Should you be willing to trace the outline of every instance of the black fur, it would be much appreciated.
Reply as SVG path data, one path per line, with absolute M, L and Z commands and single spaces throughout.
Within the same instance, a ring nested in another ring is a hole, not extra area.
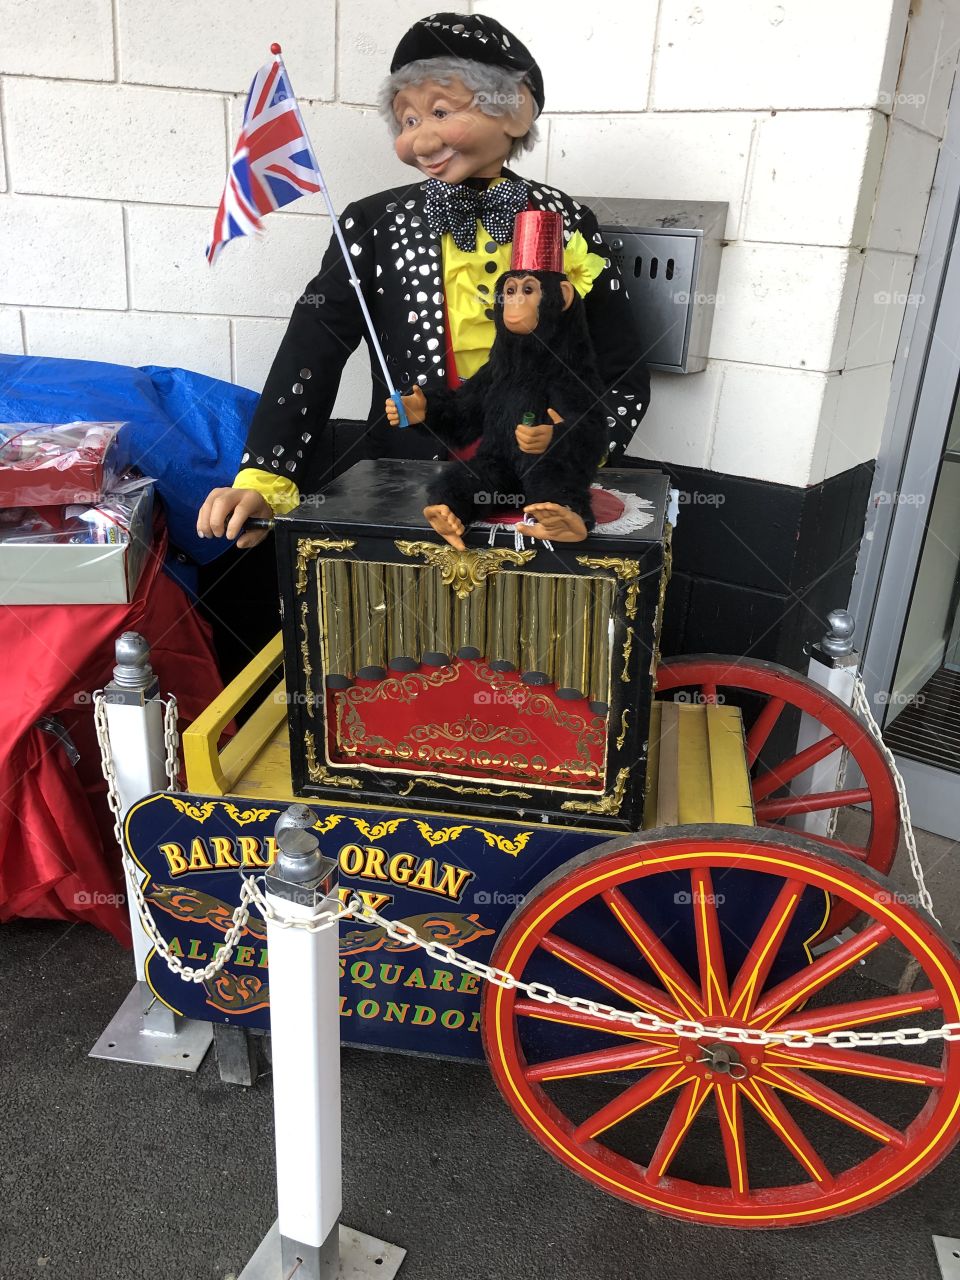
M 446 504 L 466 524 L 479 517 L 537 502 L 552 501 L 579 513 L 589 530 L 594 524 L 588 493 L 606 451 L 607 432 L 599 378 L 581 296 L 575 293 L 571 306 L 563 311 L 562 273 L 516 270 L 502 274 L 496 284 L 494 310 L 495 337 L 487 363 L 456 390 L 431 389 L 428 396 L 425 428 L 449 446 L 461 448 L 482 436 L 478 451 L 470 460 L 450 462 L 428 492 L 431 504 Z M 539 280 L 542 292 L 538 328 L 528 335 L 513 334 L 503 323 L 503 290 L 507 280 L 530 275 Z M 526 412 L 533 412 L 535 424 L 551 423 L 547 408 L 553 408 L 564 420 L 555 427 L 550 445 L 543 454 L 522 453 L 514 435 Z

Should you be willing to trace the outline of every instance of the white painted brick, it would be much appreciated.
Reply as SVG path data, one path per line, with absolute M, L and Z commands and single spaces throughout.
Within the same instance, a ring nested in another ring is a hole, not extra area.
M 404 33 L 417 21 L 425 16 L 422 0 L 392 0 L 388 6 L 381 0 L 350 0 L 340 7 L 338 30 L 338 98 L 342 102 L 376 104 L 381 85 L 386 80 L 394 51 Z M 484 12 L 489 12 L 488 6 L 484 6 Z
M 114 76 L 111 0 L 43 0 L 42 9 L 36 0 L 4 0 L 0 17 L 0 72 L 16 74 L 68 77 L 89 80 L 112 80 Z
M 236 383 L 259 392 L 262 388 L 286 328 L 286 321 L 239 319 L 235 322 Z M 351 419 L 366 420 L 370 405 L 371 391 L 370 367 L 368 350 L 365 341 L 361 343 L 348 359 L 341 376 L 339 389 L 332 416 Z
M 852 321 L 856 282 L 862 260 L 857 253 L 836 248 L 743 244 L 728 245 L 723 251 L 709 355 L 715 359 L 815 370 L 838 368 Z
M 134 312 L 80 311 L 27 308 L 24 313 L 28 352 L 33 355 L 94 360 L 134 366 L 150 364 L 184 368 L 229 381 L 231 375 L 229 319 Z
M 869 250 L 865 253 L 848 348 L 845 354 L 845 369 L 849 369 L 892 362 L 895 356 L 906 307 L 918 306 L 921 297 L 910 292 L 915 261 L 912 256 Z
M 22 334 L 19 310 L 0 307 L 0 354 L 23 354 Z
M 575 111 L 634 111 L 646 110 L 657 16 L 656 0 L 600 0 L 568 10 L 551 0 L 524 0 L 523 5 L 496 0 L 485 0 L 480 11 L 500 21 L 528 47 L 543 71 L 546 107 L 552 112 Z
M 0 123 L 0 192 L 5 192 L 7 189 L 5 151 L 2 125 Z M 2 103 L 3 99 L 2 94 L 3 86 L 0 82 L 0 117 L 2 117 Z
M 929 200 L 939 147 L 938 139 L 894 118 L 890 126 L 869 240 L 869 247 L 911 254 L 917 251 Z
M 724 200 L 730 203 L 726 235 L 737 237 L 754 118 L 746 113 L 686 114 L 668 115 L 643 114 L 608 117 L 559 116 L 552 118 L 548 180 L 570 193 L 637 198 Z
M 707 467 L 724 366 L 711 360 L 704 371 L 690 376 L 681 376 L 655 371 L 651 372 L 651 390 L 650 405 L 627 451 L 630 456 L 696 467 Z
M 304 121 L 337 212 L 356 199 L 390 187 L 426 180 L 418 170 L 401 162 L 396 155 L 388 126 L 373 109 L 337 104 L 307 104 L 302 109 Z M 286 208 L 288 213 L 327 215 L 326 205 L 321 193 L 302 197 Z M 241 125 L 244 99 L 233 98 L 230 107 L 230 144 L 232 149 Z
M 218 205 L 225 174 L 223 106 L 219 97 L 126 86 L 81 84 L 41 79 L 19 79 L 6 82 L 6 101 L 8 160 L 12 184 L 17 191 L 42 194 Z
M 887 39 L 896 0 L 784 0 L 780 4 L 741 0 L 695 4 L 687 0 L 661 0 L 651 105 L 657 110 L 871 107 L 885 85 Z
M 782 112 L 763 118 L 759 125 L 746 203 L 744 237 L 749 240 L 842 246 L 866 243 L 886 137 L 886 120 L 879 112 L 864 111 Z
M 213 211 L 134 205 L 127 208 L 130 255 L 131 305 L 137 310 L 187 313 L 289 317 L 294 303 L 319 268 L 330 236 L 330 220 L 312 217 L 268 217 L 262 236 L 236 239 L 226 246 L 214 267 L 209 266 L 204 255 L 213 227 Z
M 121 206 L 90 201 L 7 195 L 0 202 L 0 301 L 24 304 L 124 309 L 126 302 L 122 219 Z
M 271 58 L 270 47 L 274 41 L 281 43 L 294 91 L 299 99 L 330 99 L 334 97 L 335 26 L 335 0 L 271 0 L 270 4 L 245 2 L 238 8 L 234 0 L 206 0 L 201 4 L 184 3 L 179 0 L 120 0 L 119 40 L 121 80 L 131 82 L 247 93 L 256 70 Z
M 918 9 L 912 12 L 907 30 L 906 43 L 898 82 L 890 103 L 895 118 L 939 137 L 943 135 L 949 98 L 960 49 L 960 9 L 954 0 L 926 0 Z
M 824 374 L 729 364 L 725 369 L 709 466 L 711 470 L 797 486 L 808 484 L 826 382 Z
M 892 364 L 883 364 L 859 369 L 851 369 L 830 379 L 830 393 L 825 400 L 816 455 L 824 460 L 811 479 L 812 483 L 839 474 L 862 462 L 877 458 L 889 400 L 892 370 Z

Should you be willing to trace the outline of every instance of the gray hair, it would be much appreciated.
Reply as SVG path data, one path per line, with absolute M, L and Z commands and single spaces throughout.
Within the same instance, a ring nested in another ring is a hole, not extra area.
M 447 85 L 453 76 L 459 78 L 467 89 L 474 92 L 473 104 L 490 116 L 511 115 L 521 84 L 532 99 L 532 94 L 523 72 L 453 56 L 443 56 L 416 60 L 400 68 L 384 81 L 378 94 L 378 111 L 390 126 L 394 139 L 401 133 L 401 125 L 395 115 L 393 105 L 396 94 L 406 87 L 419 85 L 431 79 Z M 539 138 L 538 126 L 533 122 L 524 137 L 514 139 L 508 157 L 511 162 L 534 147 Z

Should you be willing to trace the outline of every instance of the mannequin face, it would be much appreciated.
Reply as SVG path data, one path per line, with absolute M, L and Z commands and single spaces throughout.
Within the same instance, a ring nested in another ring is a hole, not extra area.
M 517 112 L 512 116 L 489 116 L 473 104 L 474 94 L 459 78 L 452 77 L 449 86 L 432 80 L 401 90 L 394 99 L 394 112 L 402 128 L 395 141 L 396 154 L 403 162 L 416 168 L 425 175 L 453 184 L 474 176 L 492 178 L 499 176 L 515 138 L 524 136 L 529 129 L 533 114 L 533 99 L 523 89 Z
M 511 277 L 505 283 L 503 290 L 503 320 L 506 328 L 516 334 L 528 334 L 535 331 L 539 323 L 539 313 L 542 295 L 541 283 L 534 275 L 519 277 Z M 567 310 L 572 303 L 574 294 L 573 285 L 567 280 L 562 280 L 560 286 L 564 300 L 563 311 Z

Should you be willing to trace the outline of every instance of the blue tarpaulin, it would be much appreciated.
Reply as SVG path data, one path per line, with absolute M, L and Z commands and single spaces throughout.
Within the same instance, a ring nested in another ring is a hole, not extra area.
M 233 545 L 224 539 L 204 540 L 196 536 L 196 513 L 211 488 L 231 483 L 239 468 L 239 459 L 258 396 L 254 391 L 183 369 L 149 366 L 139 368 L 82 360 L 0 355 L 0 423 L 27 422 L 49 424 L 76 421 L 126 421 L 121 439 L 128 462 L 156 480 L 157 491 L 166 509 L 171 542 L 198 563 L 208 563 Z

